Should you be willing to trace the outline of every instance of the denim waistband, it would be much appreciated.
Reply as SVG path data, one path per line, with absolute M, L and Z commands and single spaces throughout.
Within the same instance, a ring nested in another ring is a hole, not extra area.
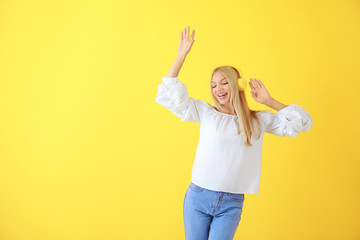
M 195 184 L 192 182 L 190 182 L 190 187 L 191 187 L 196 190 L 201 191 L 207 191 L 217 193 L 224 193 L 230 195 L 245 195 L 242 193 L 235 193 L 220 191 L 211 190 L 206 188 L 204 188 Z

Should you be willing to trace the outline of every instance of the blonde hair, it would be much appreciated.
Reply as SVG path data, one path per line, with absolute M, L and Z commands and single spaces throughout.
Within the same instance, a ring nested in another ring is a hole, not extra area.
M 214 69 L 211 75 L 210 83 L 214 73 L 218 71 L 222 73 L 229 83 L 231 90 L 230 102 L 230 106 L 235 112 L 238 118 L 239 122 L 238 126 L 239 130 L 237 134 L 243 133 L 244 144 L 248 146 L 252 146 L 251 141 L 252 136 L 257 132 L 257 138 L 261 137 L 260 136 L 261 130 L 261 125 L 256 113 L 259 112 L 254 110 L 250 110 L 246 99 L 245 91 L 239 91 L 238 84 L 238 78 L 243 78 L 237 69 L 231 66 L 221 66 Z M 225 111 L 224 110 L 213 93 L 212 88 L 210 84 L 210 88 L 211 96 L 216 108 L 221 111 Z M 253 118 L 255 121 L 254 123 Z

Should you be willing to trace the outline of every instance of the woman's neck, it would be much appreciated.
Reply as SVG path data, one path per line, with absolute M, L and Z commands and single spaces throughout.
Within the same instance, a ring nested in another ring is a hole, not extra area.
M 236 114 L 234 110 L 231 110 L 230 106 L 224 105 L 222 105 L 223 111 L 217 110 L 219 111 L 226 114 L 235 115 Z

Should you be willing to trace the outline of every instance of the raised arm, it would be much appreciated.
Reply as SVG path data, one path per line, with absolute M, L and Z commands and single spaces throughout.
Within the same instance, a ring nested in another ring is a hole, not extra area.
M 278 111 L 288 106 L 289 105 L 285 105 L 281 103 L 273 98 L 270 98 L 269 100 L 264 103 L 267 106 Z
M 266 89 L 263 83 L 259 80 L 254 79 L 250 79 L 249 85 L 251 86 L 252 90 L 251 94 L 255 101 L 266 105 L 278 111 L 276 114 L 273 114 L 269 111 L 262 111 L 260 115 L 265 123 L 265 131 L 272 134 L 284 137 L 285 136 L 295 137 L 302 131 L 309 131 L 313 123 L 312 119 L 310 115 L 305 109 L 298 105 L 293 104 L 285 105 L 272 98 Z
M 278 111 L 288 106 L 279 102 L 273 98 L 272 98 L 262 82 L 259 80 L 254 79 L 250 78 L 250 80 L 249 84 L 252 90 L 251 92 L 250 92 L 255 101 L 265 105 Z
M 199 99 L 195 99 L 191 97 L 189 97 L 186 85 L 181 82 L 177 77 L 180 70 L 184 62 L 186 56 L 190 50 L 192 45 L 194 41 L 194 30 L 190 40 L 188 34 L 190 30 L 189 27 L 184 31 L 184 37 L 182 31 L 180 41 L 180 42 L 176 59 L 167 76 L 162 78 L 162 83 L 158 87 L 158 92 L 156 96 L 155 102 L 165 107 L 175 114 L 176 116 L 180 117 L 182 121 L 197 122 L 201 122 L 201 119 L 205 111 L 212 107 L 211 105 Z
M 189 26 L 186 28 L 184 28 L 184 35 L 182 30 L 180 36 L 180 41 L 177 54 L 175 61 L 172 66 L 166 77 L 177 77 L 187 55 L 191 49 L 192 46 L 194 41 L 195 30 L 193 30 L 191 38 L 189 38 L 190 27 Z

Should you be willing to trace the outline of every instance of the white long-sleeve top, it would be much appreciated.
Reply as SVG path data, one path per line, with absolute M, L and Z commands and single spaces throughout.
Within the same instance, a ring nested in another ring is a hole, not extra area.
M 185 84 L 175 77 L 162 77 L 162 82 L 158 87 L 158 91 L 155 102 L 167 108 L 183 121 L 196 122 L 200 123 L 200 135 L 198 143 L 194 162 L 192 170 L 191 181 L 195 184 L 199 186 L 210 190 L 234 193 L 259 194 L 262 147 L 263 137 L 265 132 L 283 137 L 286 136 L 294 137 L 302 131 L 308 131 L 313 124 L 312 119 L 309 113 L 299 105 L 292 104 L 278 111 L 274 114 L 269 111 L 261 111 L 257 113 L 262 127 L 261 135 L 259 139 L 254 136 L 251 141 L 252 146 L 247 146 L 243 144 L 243 139 L 242 134 L 236 136 L 238 129 L 238 120 L 237 115 L 232 115 L 219 112 L 212 105 L 199 99 L 195 99 L 188 96 L 188 92 Z

